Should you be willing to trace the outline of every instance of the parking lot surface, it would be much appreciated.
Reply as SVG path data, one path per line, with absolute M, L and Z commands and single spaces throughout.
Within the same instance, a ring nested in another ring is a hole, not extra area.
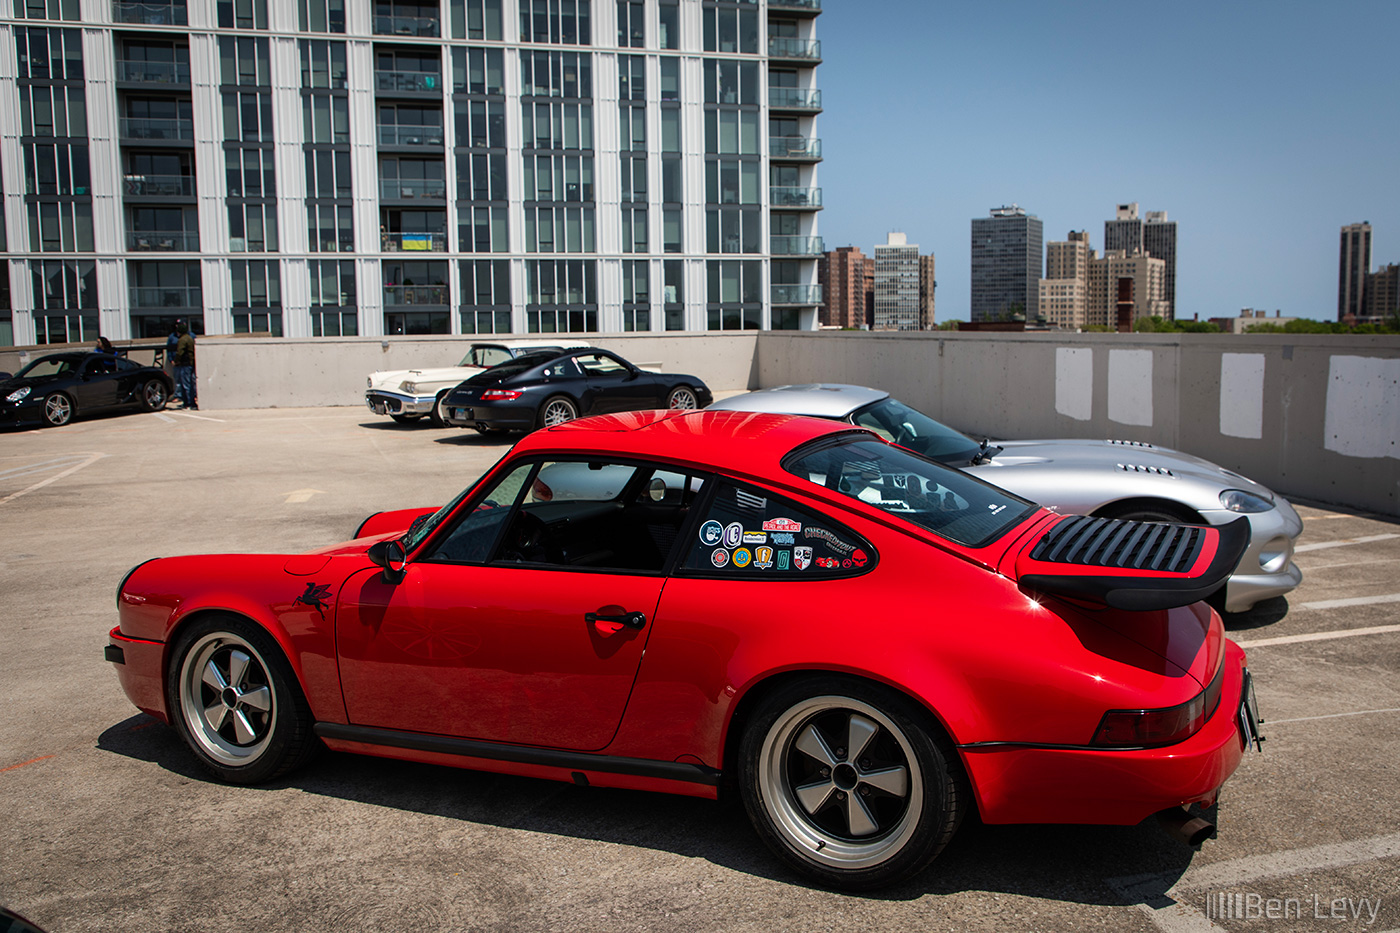
M 441 504 L 507 451 L 510 442 L 456 430 L 397 425 L 360 408 L 155 413 L 81 421 L 58 430 L 0 432 L 0 854 L 0 902 L 56 933 L 83 931 L 598 930 L 829 930 L 1394 931 L 1400 922 L 1400 523 L 1306 504 L 1298 560 L 1306 577 L 1298 591 L 1225 621 L 1249 654 L 1268 739 L 1227 784 L 1217 812 L 1221 836 L 1196 853 L 1165 836 L 1151 821 L 1135 827 L 965 826 L 928 873 L 901 887 L 861 897 L 815 889 L 789 873 L 762 847 L 737 804 L 583 787 L 348 755 L 323 754 L 311 766 L 263 787 L 230 787 L 211 780 L 170 730 L 132 708 L 101 652 L 116 618 L 114 590 L 128 568 L 150 557 L 193 553 L 296 552 L 343 540 L 373 511 Z

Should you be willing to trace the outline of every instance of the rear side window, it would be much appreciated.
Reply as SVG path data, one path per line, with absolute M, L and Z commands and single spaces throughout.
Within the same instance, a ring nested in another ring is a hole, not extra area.
M 874 566 L 876 555 L 869 543 L 844 527 L 788 499 L 749 487 L 722 481 L 696 530 L 683 569 L 698 573 L 753 577 L 779 576 L 792 577 L 855 575 Z

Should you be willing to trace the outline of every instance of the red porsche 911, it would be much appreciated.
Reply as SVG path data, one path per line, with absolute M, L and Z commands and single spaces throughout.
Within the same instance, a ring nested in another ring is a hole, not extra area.
M 531 433 L 479 481 L 440 509 L 376 513 L 352 541 L 307 554 L 172 557 L 139 564 L 119 585 L 119 621 L 105 651 L 134 705 L 173 726 L 209 771 L 231 783 L 263 782 L 302 764 L 321 748 L 575 782 L 709 797 L 736 788 L 760 837 L 791 866 L 823 884 L 860 890 L 907 878 L 935 858 L 970 810 L 989 823 L 1134 824 L 1155 813 L 1172 813 L 1182 838 L 1214 830 L 1201 820 L 1183 830 L 1185 805 L 1210 804 L 1258 734 L 1246 658 L 1202 599 L 1228 576 L 1247 543 L 1246 522 L 1206 528 L 1058 515 L 845 423 L 750 412 L 644 411 L 586 419 Z

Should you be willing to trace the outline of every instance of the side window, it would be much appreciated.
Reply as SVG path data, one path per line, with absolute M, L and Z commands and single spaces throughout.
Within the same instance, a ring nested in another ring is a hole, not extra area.
M 688 571 L 747 576 L 779 575 L 786 576 L 847 576 L 863 572 L 874 564 L 876 556 L 872 547 L 857 535 L 842 526 L 787 499 L 725 482 L 721 484 L 697 531 L 684 565 Z
M 428 560 L 458 563 L 484 563 L 529 479 L 535 464 L 523 463 L 503 476 L 476 504 L 473 509 L 461 518 L 457 525 L 432 551 Z
M 511 352 L 503 348 L 489 347 L 476 347 L 471 350 L 470 360 L 473 364 L 484 367 L 490 367 L 506 361 L 512 358 Z
M 617 360 L 612 357 L 602 354 L 588 354 L 576 358 L 578 363 L 588 375 L 600 375 L 615 374 L 625 372 L 626 368 Z
M 138 364 L 124 357 L 117 357 L 116 362 L 117 370 L 121 372 L 128 372 L 138 370 L 141 368 Z
M 576 361 L 570 357 L 559 361 L 547 367 L 544 371 L 544 375 L 552 377 L 576 377 L 580 375 L 579 367 Z

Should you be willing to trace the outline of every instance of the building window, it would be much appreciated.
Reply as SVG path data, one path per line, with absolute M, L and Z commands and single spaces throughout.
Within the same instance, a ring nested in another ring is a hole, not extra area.
M 275 202 L 257 203 L 240 203 L 230 202 L 228 206 L 230 252 L 277 252 L 278 246 L 276 206 Z
M 308 202 L 307 209 L 309 246 L 311 252 L 354 252 L 353 209 L 347 204 Z
M 526 309 L 527 329 L 532 333 L 594 332 L 598 331 L 596 288 L 596 263 L 591 260 L 530 260 L 525 263 L 526 279 Z
M 299 24 L 301 31 L 317 33 L 345 33 L 345 0 L 299 0 Z
M 623 301 L 622 310 L 624 331 L 647 331 L 651 330 L 649 277 L 650 265 L 647 260 L 627 260 L 622 262 L 623 286 Z
M 680 48 L 679 35 L 679 5 L 678 0 L 659 0 L 659 48 L 676 51 Z
M 590 5 L 592 0 L 519 0 L 520 38 L 522 42 L 574 45 L 591 45 Z
M 624 48 L 645 48 L 645 0 L 617 0 L 618 46 Z
M 127 226 L 127 249 L 132 251 L 195 252 L 199 251 L 198 218 L 197 209 L 192 207 L 129 207 L 126 212 Z
M 313 337 L 358 335 L 357 295 L 354 262 L 346 260 L 309 260 L 308 265 L 310 288 L 310 308 Z
M 233 307 L 232 312 L 234 333 L 267 333 L 277 337 L 282 335 L 282 314 L 280 284 L 280 263 L 276 260 L 232 260 L 229 264 L 232 283 Z
M 450 309 L 448 278 L 448 262 L 436 260 L 385 260 L 382 265 L 386 333 L 392 334 L 444 334 L 450 332 Z
M 502 0 L 449 0 L 449 13 L 451 20 L 453 38 L 462 39 L 498 41 L 503 38 L 502 27 Z
M 461 296 L 460 317 L 461 331 L 465 334 L 507 334 L 512 332 L 510 276 L 510 262 L 506 260 L 463 260 L 459 262 Z
M 221 84 L 227 87 L 258 87 L 269 88 L 271 84 L 268 40 L 264 38 L 223 36 L 219 38 Z
M 663 294 L 663 307 L 665 318 L 665 330 L 670 331 L 681 331 L 686 329 L 684 309 L 685 293 L 684 283 L 685 273 L 685 263 L 681 260 L 666 260 L 663 264 L 664 283 Z
M 14 14 L 17 19 L 78 21 L 81 17 L 79 0 L 14 0 Z
M 225 141 L 273 142 L 273 131 L 271 93 L 253 92 L 236 92 L 224 91 L 223 100 Z
M 762 304 L 762 263 L 758 261 L 710 260 L 707 264 L 707 328 L 712 331 L 757 329 L 761 327 Z
M 127 262 L 130 306 L 131 334 L 138 339 L 163 338 L 174 331 L 176 320 L 186 320 L 194 332 L 203 333 L 203 300 L 200 262 L 142 261 Z
M 99 303 L 95 262 L 68 260 L 31 260 L 31 266 L 36 342 L 40 344 L 83 342 L 96 339 L 98 335 L 98 313 Z
M 702 11 L 703 47 L 706 52 L 757 54 L 759 49 L 758 9 L 733 6 L 707 6 Z
M 224 28 L 253 29 L 267 29 L 267 0 L 218 0 L 217 7 L 219 27 Z

